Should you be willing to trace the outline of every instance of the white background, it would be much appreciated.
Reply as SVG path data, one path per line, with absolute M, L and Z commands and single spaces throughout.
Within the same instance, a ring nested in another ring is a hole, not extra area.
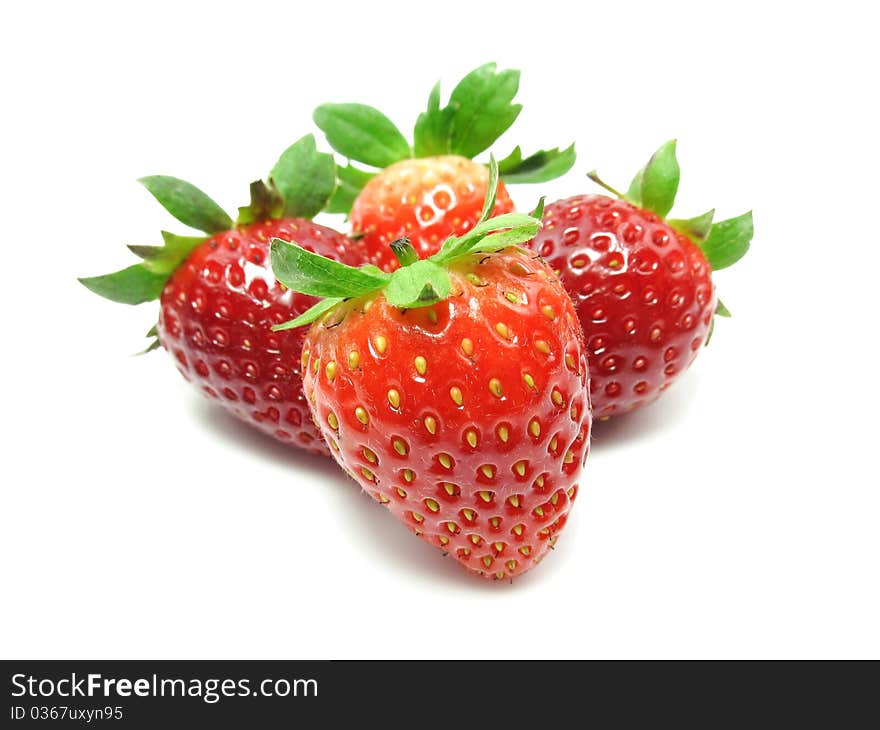
M 242 3 L 238 9 L 215 3 L 5 3 L 2 12 L 2 314 L 3 451 L 0 514 L 0 656 L 7 658 L 671 657 L 880 657 L 880 501 L 878 471 L 878 182 L 877 43 L 868 3 L 647 3 L 459 3 Z M 155 305 L 130 308 L 100 300 L 74 280 L 133 263 L 123 243 L 156 243 L 160 228 L 177 226 L 134 180 L 148 173 L 176 174 L 203 188 L 229 210 L 245 201 L 248 182 L 265 174 L 283 148 L 312 128 L 310 112 L 321 101 L 364 101 L 382 107 L 407 133 L 438 77 L 448 91 L 465 72 L 487 60 L 523 70 L 520 98 L 526 109 L 495 151 L 578 142 L 579 164 L 563 181 L 512 191 L 520 206 L 593 189 L 582 173 L 597 166 L 608 180 L 623 184 L 661 142 L 677 136 L 683 175 L 677 212 L 687 216 L 714 206 L 722 218 L 754 208 L 757 235 L 747 258 L 715 279 L 735 318 L 719 322 L 712 344 L 682 381 L 652 408 L 598 428 L 575 514 L 553 556 L 513 585 L 480 582 L 411 536 L 328 462 L 288 450 L 239 425 L 189 389 L 163 353 L 132 359 L 155 315 Z

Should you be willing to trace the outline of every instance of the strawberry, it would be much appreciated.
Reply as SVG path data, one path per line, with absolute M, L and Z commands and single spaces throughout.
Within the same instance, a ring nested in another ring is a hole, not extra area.
M 302 391 L 298 365 L 303 336 L 297 333 L 282 338 L 269 328 L 307 310 L 316 302 L 313 297 L 284 290 L 275 280 L 268 267 L 269 241 L 274 237 L 295 238 L 310 250 L 351 264 L 364 261 L 359 246 L 348 237 L 307 220 L 324 206 L 335 185 L 332 155 L 318 153 L 311 134 L 287 149 L 273 169 L 269 184 L 258 182 L 251 184 L 251 205 L 241 209 L 235 224 L 221 208 L 198 188 L 176 178 L 155 176 L 140 180 L 177 220 L 207 233 L 208 237 L 185 237 L 163 232 L 164 246 L 129 246 L 144 261 L 109 275 L 79 279 L 91 291 L 114 301 L 133 304 L 160 299 L 159 322 L 147 335 L 155 338 L 146 351 L 162 346 L 170 353 L 183 376 L 234 415 L 282 441 L 320 454 L 327 451 L 313 424 Z
M 488 174 L 486 167 L 471 160 L 489 148 L 514 122 L 522 107 L 512 102 L 519 86 L 519 72 L 511 70 L 497 71 L 494 63 L 488 63 L 467 74 L 452 91 L 448 105 L 440 108 L 440 84 L 435 85 L 429 96 L 427 110 L 419 115 L 414 130 L 412 147 L 395 125 L 379 110 L 360 104 L 324 104 L 315 110 L 314 119 L 333 148 L 342 156 L 382 171 L 369 172 L 349 164 L 338 168 L 340 184 L 328 210 L 349 214 L 354 232 L 361 237 L 372 262 L 390 272 L 399 266 L 388 244 L 406 235 L 421 257 L 435 253 L 449 236 L 464 234 L 478 222 L 487 190 Z M 566 173 L 576 161 L 573 145 L 565 149 L 543 150 L 524 158 L 518 146 L 498 164 L 502 177 L 506 182 L 523 183 L 545 182 Z M 499 183 L 493 215 L 513 211 L 513 204 L 503 184 Z
M 452 235 L 461 234 L 473 227 L 479 217 L 486 190 L 488 171 L 485 166 L 458 155 L 442 155 L 428 158 L 409 159 L 396 162 L 370 180 L 355 200 L 350 215 L 353 230 L 362 234 L 362 240 L 374 263 L 386 270 L 394 270 L 399 264 L 392 254 L 389 243 L 406 235 L 421 256 L 428 256 L 436 252 L 445 239 Z M 502 183 L 499 187 L 493 216 L 513 211 L 513 203 Z
M 746 253 L 753 234 L 751 213 L 713 224 L 714 210 L 690 220 L 665 220 L 673 205 L 680 178 L 674 140 L 662 146 L 635 178 L 625 196 L 605 184 L 592 172 L 589 177 L 613 193 L 617 199 L 602 195 L 578 195 L 546 206 L 542 229 L 530 245 L 559 273 L 560 279 L 573 299 L 587 341 L 594 415 L 601 419 L 651 403 L 687 369 L 710 336 L 715 315 L 730 316 L 727 308 L 716 298 L 711 272 L 733 264 Z
M 371 495 L 422 539 L 451 555 L 471 572 L 497 579 L 519 575 L 540 561 L 556 542 L 577 493 L 583 463 L 588 454 L 591 420 L 585 350 L 572 303 L 546 263 L 514 245 L 529 239 L 538 228 L 538 220 L 515 212 L 487 220 L 493 207 L 494 182 L 479 222 L 466 236 L 448 238 L 437 255 L 421 260 L 405 238 L 391 245 L 402 266 L 390 275 L 370 265 L 356 269 L 316 257 L 298 246 L 277 240 L 272 243 L 272 266 L 278 279 L 295 291 L 329 297 L 285 328 L 314 322 L 302 348 L 304 387 L 315 419 L 339 464 Z

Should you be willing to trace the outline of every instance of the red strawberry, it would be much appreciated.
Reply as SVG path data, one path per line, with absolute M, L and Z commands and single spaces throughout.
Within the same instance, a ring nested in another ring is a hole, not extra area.
M 679 178 L 674 141 L 663 145 L 638 175 L 625 196 L 609 188 L 619 199 L 598 195 L 580 195 L 553 203 L 544 211 L 543 226 L 531 245 L 557 272 L 572 298 L 585 333 L 589 358 L 594 416 L 602 418 L 637 408 L 652 402 L 687 369 L 711 334 L 714 315 L 730 316 L 725 307 L 716 299 L 711 272 L 734 263 L 745 254 L 753 234 L 751 213 L 712 225 L 714 211 L 690 220 L 663 220 L 673 204 Z M 607 187 L 591 172 L 591 178 Z
M 314 426 L 303 393 L 298 365 L 303 337 L 299 332 L 282 337 L 269 328 L 305 311 L 317 300 L 282 288 L 268 269 L 269 242 L 273 237 L 294 238 L 311 251 L 353 264 L 364 261 L 358 245 L 344 235 L 308 220 L 327 200 L 335 185 L 332 157 L 316 151 L 314 139 L 308 135 L 286 151 L 273 170 L 270 184 L 253 183 L 251 206 L 242 209 L 236 224 L 210 198 L 193 186 L 175 178 L 155 176 L 140 181 L 179 221 L 213 235 L 207 238 L 183 237 L 163 232 L 163 247 L 130 246 L 145 261 L 113 274 L 80 280 L 91 290 L 114 301 L 131 304 L 160 299 L 159 323 L 147 336 L 158 337 L 147 350 L 162 346 L 173 356 L 182 375 L 234 415 L 282 441 L 321 454 L 327 450 Z
M 427 107 L 415 124 L 413 147 L 387 117 L 374 108 L 359 104 L 324 104 L 316 109 L 313 118 L 335 150 L 345 157 L 383 170 L 374 174 L 349 165 L 338 170 L 340 185 L 328 210 L 350 214 L 353 230 L 361 236 L 372 262 L 390 271 L 399 266 L 388 246 L 393 241 L 406 235 L 422 257 L 435 253 L 449 236 L 463 234 L 478 222 L 487 190 L 488 175 L 485 166 L 470 159 L 487 150 L 518 116 L 522 106 L 511 103 L 519 86 L 519 72 L 511 70 L 497 72 L 493 62 L 470 72 L 452 91 L 448 105 L 441 109 L 439 82 L 431 92 Z M 524 159 L 519 146 L 498 164 L 503 180 L 515 183 L 545 182 L 566 173 L 575 162 L 574 145 L 566 149 L 542 150 Z M 503 184 L 499 184 L 494 215 L 509 212 L 514 208 Z
M 467 237 L 449 239 L 438 254 L 420 261 L 406 239 L 393 245 L 403 267 L 390 276 L 373 267 L 305 266 L 313 257 L 294 245 L 273 241 L 273 268 L 279 279 L 293 289 L 329 297 L 291 327 L 317 319 L 303 345 L 304 386 L 315 418 L 340 465 L 416 534 L 480 575 L 497 579 L 519 575 L 540 561 L 555 543 L 577 493 L 583 463 L 588 453 L 591 420 L 584 345 L 571 301 L 545 262 L 511 246 L 530 238 L 539 223 L 526 215 L 508 214 L 477 225 Z M 307 268 L 320 275 L 309 279 L 299 273 Z M 511 228 L 503 234 L 486 235 L 502 226 Z

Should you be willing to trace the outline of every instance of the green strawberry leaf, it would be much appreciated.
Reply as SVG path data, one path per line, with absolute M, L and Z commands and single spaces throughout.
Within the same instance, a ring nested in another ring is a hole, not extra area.
M 261 221 L 271 220 L 280 218 L 284 213 L 284 200 L 277 188 L 271 182 L 267 184 L 261 180 L 250 183 L 250 205 L 238 208 L 239 212 L 236 222 L 237 225 L 247 225 Z
M 162 246 L 144 245 L 127 245 L 128 249 L 137 256 L 145 261 L 158 259 L 159 257 L 163 255 L 164 248 Z
M 538 220 L 542 220 L 543 215 L 545 206 L 545 196 L 541 196 L 538 203 L 534 209 L 528 214 L 533 218 Z
M 482 238 L 475 244 L 469 248 L 467 253 L 472 253 L 494 251 L 521 244 L 531 240 L 538 232 L 540 225 L 538 221 L 531 221 L 533 222 L 504 231 L 493 233 Z
M 676 157 L 676 140 L 671 140 L 660 147 L 651 158 L 643 170 L 639 194 L 641 206 L 656 213 L 660 217 L 664 219 L 673 206 L 680 179 L 680 170 Z
M 713 337 L 715 325 L 715 318 L 719 316 L 728 318 L 732 316 L 730 312 L 720 299 L 716 299 L 716 309 L 710 323 L 705 343 L 705 346 L 708 347 Z
M 115 302 L 134 305 L 158 299 L 168 277 L 164 274 L 158 274 L 148 270 L 143 264 L 135 264 L 125 269 L 109 274 L 101 276 L 79 278 L 80 283 L 96 294 Z
M 429 96 L 427 110 L 419 115 L 414 130 L 414 152 L 416 157 L 426 157 L 450 153 L 453 121 L 458 108 L 458 104 L 452 104 L 440 109 L 440 81 L 433 88 Z
M 713 224 L 711 231 L 701 247 L 713 270 L 719 270 L 730 266 L 743 257 L 748 250 L 754 233 L 753 227 L 752 212 L 750 211 L 743 215 Z
M 298 328 L 298 327 L 310 324 L 327 312 L 331 310 L 344 300 L 343 298 L 335 297 L 321 300 L 293 320 L 277 325 L 270 327 L 274 331 L 281 331 Z
M 270 179 L 277 188 L 284 201 L 284 216 L 311 219 L 324 208 L 336 188 L 336 178 L 335 163 L 331 154 L 318 152 L 313 134 L 307 134 L 284 151 L 270 173 Z
M 523 160 L 521 149 L 519 145 L 517 145 L 508 156 L 498 161 L 499 172 L 502 174 L 509 170 L 513 170 L 521 164 Z
M 448 272 L 442 267 L 429 259 L 417 261 L 394 272 L 384 292 L 387 302 L 399 308 L 415 308 L 429 305 L 441 300 L 449 295 L 451 288 L 451 282 Z
M 638 207 L 642 207 L 642 196 L 641 191 L 644 174 L 644 167 L 634 177 L 626 193 L 623 198 Z M 612 188 L 599 181 L 598 177 L 591 178 L 610 191 L 615 192 Z
M 275 278 L 289 288 L 295 291 L 315 296 L 348 298 L 368 293 L 381 288 L 386 284 L 391 276 L 372 266 L 352 267 L 310 252 L 293 243 L 274 238 L 271 243 L 271 265 Z
M 146 333 L 145 337 L 150 340 L 151 340 L 148 346 L 144 349 L 134 354 L 136 356 L 144 355 L 157 349 L 161 346 L 158 338 L 157 325 L 153 325 L 150 330 Z
M 690 219 L 669 219 L 667 222 L 672 228 L 696 243 L 700 243 L 706 240 L 712 228 L 713 219 L 715 210 L 713 209 L 708 212 Z
M 206 233 L 216 233 L 233 228 L 233 221 L 212 199 L 199 189 L 189 183 L 174 177 L 157 175 L 144 177 L 139 180 L 167 211 L 178 220 L 186 225 Z
M 508 213 L 490 219 L 479 224 L 461 237 L 451 237 L 445 241 L 441 249 L 430 258 L 440 264 L 447 263 L 470 252 L 487 236 L 494 231 L 507 228 L 514 229 L 523 229 L 526 237 L 531 230 L 531 238 L 535 235 L 541 223 L 526 214 L 516 213 Z M 531 240 L 527 236 L 524 240 Z
M 474 250 L 491 250 L 530 240 L 536 234 L 541 222 L 533 217 L 518 213 L 510 213 L 490 218 L 496 197 L 498 181 L 498 164 L 490 154 L 489 175 L 486 195 L 480 221 L 467 233 L 459 237 L 453 236 L 446 240 L 439 251 L 430 258 L 438 264 L 447 263 Z M 480 244 L 490 233 L 509 229 L 504 235 L 494 239 L 495 244 L 487 244 L 487 248 L 483 248 Z
M 145 337 L 151 340 L 150 344 L 143 350 L 137 353 L 136 356 L 144 355 L 159 348 L 161 346 L 158 338 L 157 325 L 154 325 L 147 333 Z
M 356 198 L 365 185 L 376 174 L 366 172 L 349 165 L 345 167 L 336 167 L 337 184 L 333 194 L 324 210 L 329 213 L 343 213 L 347 215 L 350 211 Z
M 513 123 L 521 111 L 521 105 L 511 103 L 519 88 L 519 71 L 509 70 L 496 72 L 496 63 L 488 63 L 476 69 L 464 77 L 450 94 L 450 105 L 455 108 L 449 151 L 466 157 L 472 158 L 490 147 Z
M 502 179 L 508 183 L 542 183 L 558 178 L 570 170 L 577 160 L 573 144 L 564 150 L 557 148 L 549 150 L 541 150 L 524 159 L 518 145 L 510 155 L 499 162 L 499 169 Z
M 160 347 L 160 343 L 158 339 L 154 339 L 145 349 L 135 354 L 138 355 L 145 355 L 159 348 Z
M 404 136 L 386 116 L 374 108 L 361 104 L 351 103 L 347 104 L 324 104 L 315 109 L 313 116 L 315 123 L 324 133 L 330 145 L 341 155 L 374 167 L 383 168 L 411 156 L 411 150 Z
M 144 246 L 132 245 L 128 246 L 129 250 L 144 260 L 143 266 L 149 271 L 167 277 L 186 259 L 194 248 L 209 239 L 205 237 L 195 237 L 179 236 L 166 231 L 161 231 L 165 246 Z
M 478 223 L 482 223 L 490 218 L 491 214 L 495 207 L 497 196 L 497 192 L 499 173 L 499 168 L 497 163 L 492 155 L 490 155 L 489 172 L 489 176 L 487 184 L 487 191 L 480 217 Z

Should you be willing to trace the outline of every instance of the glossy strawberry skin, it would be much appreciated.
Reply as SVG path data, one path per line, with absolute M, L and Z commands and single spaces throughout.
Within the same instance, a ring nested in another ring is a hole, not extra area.
M 173 356 L 181 375 L 240 419 L 283 442 L 316 453 L 328 453 L 313 423 L 302 392 L 301 376 L 298 366 L 304 332 L 296 331 L 282 335 L 271 331 L 270 326 L 292 319 L 315 303 L 315 298 L 285 290 L 275 280 L 269 268 L 269 241 L 274 237 L 297 242 L 305 248 L 355 266 L 364 262 L 358 245 L 345 235 L 303 219 L 283 219 L 259 223 L 218 234 L 198 246 L 172 275 L 162 291 L 158 333 L 161 344 Z
M 371 262 L 388 271 L 399 268 L 388 244 L 406 235 L 422 259 L 437 252 L 447 237 L 464 233 L 471 229 L 480 217 L 488 183 L 488 168 L 456 154 L 405 160 L 391 165 L 369 181 L 355 200 L 350 216 L 353 231 L 362 236 L 362 242 Z M 513 204 L 503 183 L 499 182 L 493 215 L 512 212 Z
M 542 229 L 530 245 L 558 274 L 575 305 L 586 339 L 591 379 L 591 394 L 594 416 L 601 419 L 650 404 L 688 368 L 707 339 L 716 304 L 710 265 L 697 245 L 650 212 L 602 195 L 580 195 L 546 206 Z
M 346 310 L 333 312 L 311 328 L 303 348 L 304 387 L 318 423 L 337 461 L 372 495 L 421 538 L 452 556 L 473 572 L 496 579 L 520 575 L 543 558 L 565 524 L 588 452 L 591 421 L 585 349 L 571 302 L 546 264 L 517 252 L 469 256 L 452 266 L 453 295 L 430 307 L 401 311 L 389 305 L 383 295 L 353 302 Z

